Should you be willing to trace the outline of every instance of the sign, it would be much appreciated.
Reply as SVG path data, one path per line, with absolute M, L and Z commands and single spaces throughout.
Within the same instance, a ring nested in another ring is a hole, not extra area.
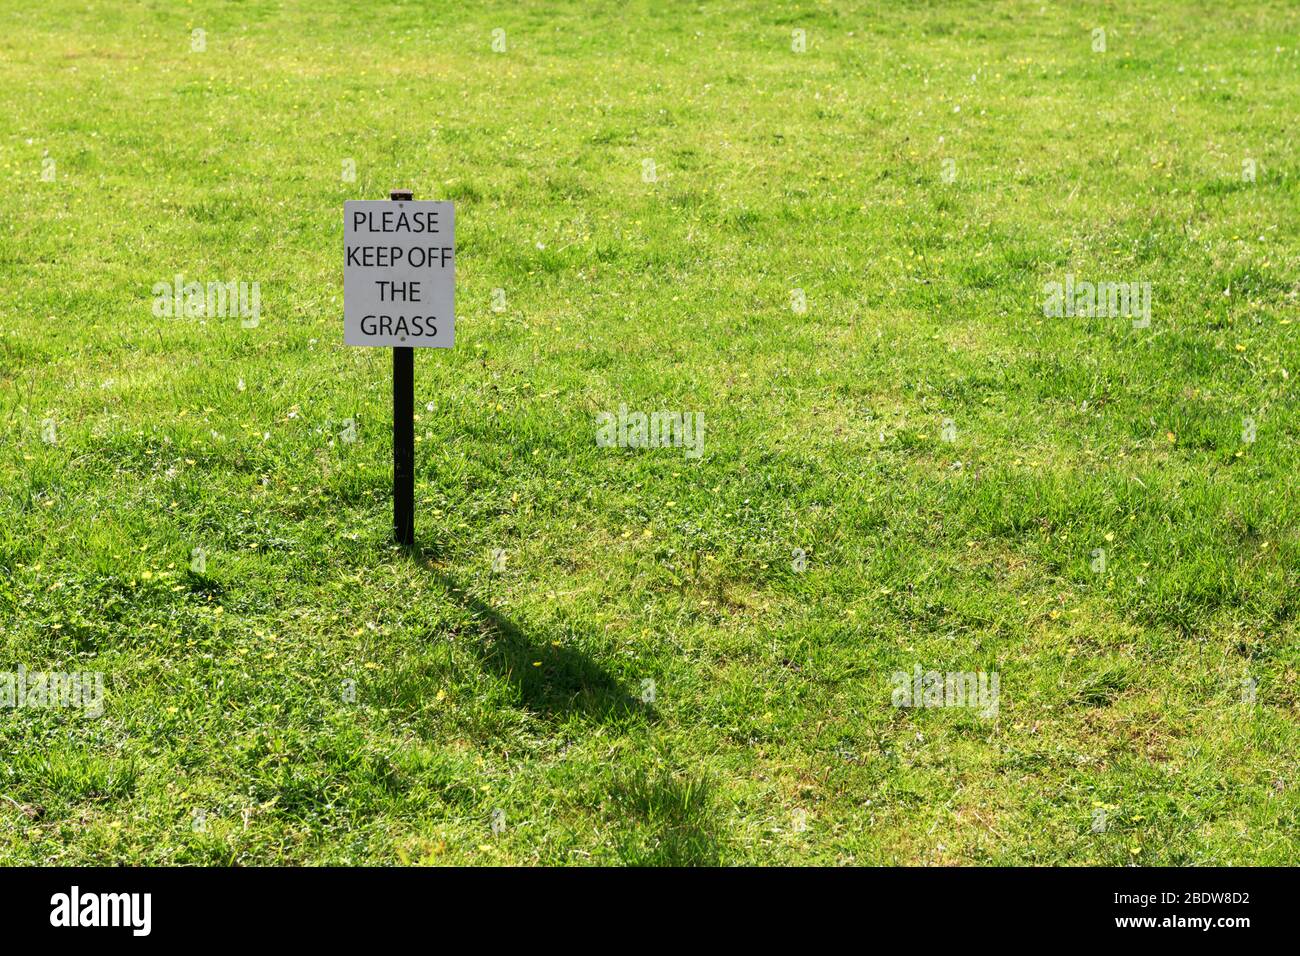
M 452 348 L 454 341 L 454 206 L 449 202 L 402 200 L 352 200 L 344 203 L 344 293 L 345 345 L 361 346 Z

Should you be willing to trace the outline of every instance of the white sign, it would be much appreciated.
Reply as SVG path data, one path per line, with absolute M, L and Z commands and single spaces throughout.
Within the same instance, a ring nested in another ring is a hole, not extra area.
M 344 281 L 345 345 L 388 346 L 452 347 L 454 343 L 454 208 L 451 202 L 346 200 L 344 208 Z

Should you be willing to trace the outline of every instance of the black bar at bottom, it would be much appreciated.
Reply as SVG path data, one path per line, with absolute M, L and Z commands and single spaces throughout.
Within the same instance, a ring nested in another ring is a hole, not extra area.
M 71 919 L 60 920 L 59 894 L 68 897 L 62 915 L 70 915 L 73 886 L 81 900 L 92 894 L 140 894 L 138 901 L 115 904 L 118 920 L 106 928 L 101 905 L 99 927 L 81 931 L 95 945 L 111 936 L 131 941 L 145 932 L 160 942 L 202 940 L 247 949 L 252 936 L 276 944 L 320 944 L 331 952 L 374 941 L 377 924 L 425 927 L 432 902 L 469 926 L 492 925 L 500 938 L 535 944 L 537 928 L 582 899 L 584 926 L 610 938 L 645 916 L 644 899 L 673 898 L 662 916 L 665 934 L 714 925 L 719 939 L 771 938 L 786 923 L 739 918 L 717 923 L 719 869 L 606 869 L 378 868 L 358 869 L 184 866 L 160 869 L 121 865 L 74 869 L 0 869 L 0 915 L 9 949 L 21 953 L 27 936 L 68 936 Z M 790 923 L 790 930 L 815 941 L 844 931 L 837 913 L 866 928 L 903 926 L 918 943 L 909 948 L 922 956 L 946 949 L 926 944 L 927 939 L 986 939 L 1041 950 L 1043 941 L 1067 935 L 1073 940 L 1172 940 L 1181 949 L 1189 938 L 1204 939 L 1219 952 L 1260 951 L 1259 942 L 1288 939 L 1294 949 L 1294 869 L 1027 868 L 1022 870 L 938 867 L 885 869 L 726 870 L 727 887 L 762 912 L 795 912 L 827 917 Z M 121 849 L 104 851 L 104 864 L 120 862 Z M 504 858 L 495 850 L 481 853 L 484 863 Z M 510 919 L 503 919 L 503 900 L 509 901 Z M 150 893 L 147 925 L 143 893 Z

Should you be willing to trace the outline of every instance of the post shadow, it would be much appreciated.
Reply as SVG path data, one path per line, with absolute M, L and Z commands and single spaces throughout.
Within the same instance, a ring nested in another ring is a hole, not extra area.
M 530 635 L 515 621 L 459 586 L 455 580 L 431 565 L 433 549 L 417 548 L 410 553 L 443 587 L 451 598 L 484 624 L 488 633 L 481 639 L 479 654 L 484 666 L 510 683 L 516 691 L 523 706 L 545 718 L 580 716 L 603 723 L 615 722 L 636 716 L 654 720 L 654 708 L 629 693 L 612 674 L 584 653 L 566 644 L 555 645 L 544 637 Z

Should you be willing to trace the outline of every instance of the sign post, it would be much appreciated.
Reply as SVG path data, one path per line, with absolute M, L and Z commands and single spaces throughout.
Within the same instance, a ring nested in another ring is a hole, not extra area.
M 346 201 L 344 212 L 344 277 L 345 345 L 392 347 L 393 351 L 393 524 L 395 541 L 404 546 L 414 546 L 414 417 L 413 348 L 454 346 L 454 207 L 448 202 L 414 201 L 410 190 L 393 190 L 388 201 Z
M 393 521 L 395 539 L 399 544 L 409 547 L 414 545 L 414 421 L 413 348 L 408 346 L 393 347 Z

